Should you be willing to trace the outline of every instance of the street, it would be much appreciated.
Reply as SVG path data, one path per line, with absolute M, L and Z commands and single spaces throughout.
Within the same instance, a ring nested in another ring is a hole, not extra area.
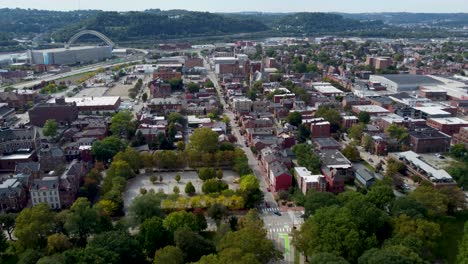
M 292 237 L 291 235 L 294 228 L 299 229 L 304 220 L 300 217 L 305 213 L 302 211 L 297 211 L 289 210 L 285 212 L 280 212 L 280 209 L 272 193 L 268 191 L 268 185 L 265 179 L 262 175 L 257 160 L 249 147 L 245 145 L 244 138 L 240 133 L 240 130 L 238 126 L 234 121 L 235 117 L 234 113 L 228 109 L 228 105 L 224 99 L 222 89 L 215 74 L 204 57 L 199 54 L 203 59 L 205 68 L 207 69 L 208 77 L 213 83 L 218 94 L 219 99 L 222 105 L 224 110 L 223 114 L 227 116 L 230 120 L 230 127 L 231 125 L 233 135 L 237 138 L 239 144 L 244 151 L 248 159 L 248 164 L 259 181 L 260 187 L 264 194 L 264 198 L 265 202 L 258 208 L 262 219 L 264 222 L 267 233 L 267 237 L 274 242 L 275 246 L 283 253 L 284 259 L 276 263 L 294 263 L 294 248 L 291 244 Z M 274 213 L 280 213 L 278 215 Z M 265 205 L 266 202 L 268 206 Z

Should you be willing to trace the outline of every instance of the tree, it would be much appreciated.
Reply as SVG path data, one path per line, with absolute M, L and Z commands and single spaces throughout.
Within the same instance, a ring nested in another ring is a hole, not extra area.
M 378 183 L 374 184 L 368 192 L 366 196 L 366 200 L 370 202 L 376 206 L 378 208 L 384 210 L 388 208 L 391 205 L 395 198 L 392 187 L 381 182 L 376 182 Z
M 342 154 L 351 161 L 354 162 L 361 160 L 360 154 L 358 149 L 355 147 L 351 145 L 347 145 L 342 151 Z
M 427 208 L 421 203 L 411 198 L 405 197 L 398 197 L 398 198 L 394 200 L 390 209 L 390 211 L 391 215 L 397 217 L 404 214 L 412 218 L 418 218 L 422 219 L 426 217 L 428 212 L 427 213 Z
M 76 237 L 78 240 L 78 244 L 85 245 L 87 238 L 91 235 L 97 233 L 101 229 L 99 217 L 97 210 L 91 207 L 91 203 L 85 197 L 79 197 L 73 204 L 70 209 L 70 213 L 69 213 L 65 223 L 65 228 L 71 237 Z
M 149 179 L 151 180 L 149 181 L 153 184 L 156 184 L 156 182 L 158 179 L 158 177 L 154 175 L 151 175 Z
M 14 232 L 15 238 L 17 236 L 19 245 L 25 248 L 41 248 L 45 246 L 47 241 L 47 237 L 52 233 L 54 226 L 54 213 L 52 212 L 47 204 L 42 203 L 30 208 L 26 208 L 21 211 L 16 219 L 16 227 Z
M 389 136 L 397 140 L 398 140 L 399 143 L 405 143 L 407 140 L 409 135 L 405 128 L 396 124 L 390 124 L 392 125 L 388 126 L 386 131 Z
M 198 171 L 198 175 L 201 180 L 205 181 L 210 179 L 214 179 L 216 176 L 216 172 L 214 168 L 209 168 L 203 167 L 205 168 L 200 168 Z
M 211 128 L 197 128 L 193 133 L 190 139 L 189 147 L 201 153 L 202 153 L 211 152 L 209 153 L 215 152 L 218 148 L 218 134 L 210 129 Z
M 150 257 L 153 256 L 156 250 L 165 246 L 169 243 L 170 239 L 170 235 L 164 227 L 162 218 L 158 217 L 153 217 L 145 220 L 139 227 L 139 231 L 137 236 L 137 240 L 141 243 L 140 244 L 143 248 L 146 255 Z
M 348 264 L 350 263 L 343 258 L 334 254 L 330 253 L 318 253 L 310 257 L 310 263 L 330 264 Z
M 287 122 L 292 125 L 298 127 L 302 122 L 302 115 L 298 112 L 290 112 L 287 118 Z
M 224 190 L 226 190 L 230 187 L 225 182 L 217 180 L 218 179 L 209 179 L 204 182 L 202 186 L 202 191 L 206 194 L 215 193 L 219 193 L 223 191 Z
M 142 168 L 143 164 L 142 165 L 142 160 L 138 152 L 133 148 L 129 146 L 127 146 L 127 148 L 123 151 L 118 152 L 113 158 L 114 162 L 117 161 L 123 161 L 127 162 L 134 171 L 136 171 L 141 168 Z
M 433 187 L 428 185 L 421 185 L 412 192 L 410 193 L 408 197 L 413 199 L 424 205 L 428 210 L 429 213 L 433 215 L 443 215 L 447 213 L 448 209 L 449 198 L 444 194 L 437 190 Z
M 15 227 L 15 222 L 17 215 L 13 213 L 8 213 L 6 214 L 0 214 L 0 230 L 5 232 L 7 233 L 10 240 L 13 240 L 12 235 L 13 232 Z
M 176 183 L 179 183 L 181 179 L 181 178 L 180 174 L 176 174 L 174 179 L 178 182 Z
M 69 241 L 68 237 L 66 235 L 59 233 L 55 233 L 57 234 L 53 234 L 47 238 L 47 246 L 46 251 L 48 255 L 52 255 L 57 253 L 61 253 L 66 250 L 71 249 L 72 245 Z
M 319 253 L 326 252 L 333 253 L 344 258 L 353 263 L 361 254 L 364 249 L 370 247 L 378 245 L 376 240 L 371 237 L 367 237 L 365 232 L 360 231 L 359 227 L 354 218 L 351 211 L 345 207 L 330 206 L 322 208 L 316 211 L 313 217 L 309 218 L 302 226 L 300 232 L 294 234 L 293 242 L 298 250 L 302 252 L 307 256 L 312 256 Z
M 110 130 L 114 136 L 130 138 L 134 133 L 136 129 L 136 125 L 133 121 L 133 114 L 129 111 L 120 111 L 120 112 L 113 116 L 111 120 L 111 123 Z
M 464 226 L 464 232 L 462 240 L 460 244 L 459 243 L 459 248 L 457 258 L 457 263 L 464 264 L 468 263 L 468 222 L 466 222 Z
M 402 246 L 397 247 L 387 248 L 382 249 L 378 249 L 374 248 L 367 251 L 359 258 L 358 263 L 361 264 L 389 263 L 404 264 L 424 263 L 422 259 L 418 255 L 407 248 Z
M 207 222 L 207 221 L 203 212 L 198 212 L 194 213 L 197 224 L 197 229 L 201 231 L 206 229 L 208 227 Z
M 186 121 L 183 115 L 177 112 L 171 112 L 167 117 L 167 119 L 169 123 L 174 123 L 185 124 Z
M 252 174 L 248 174 L 248 175 L 243 176 L 240 181 L 240 191 L 245 203 L 245 207 L 248 208 L 253 208 L 262 202 L 264 197 L 263 193 L 260 189 L 260 187 L 258 179 Z
M 43 132 L 44 136 L 49 137 L 55 137 L 57 134 L 58 125 L 55 119 L 50 119 L 46 121 L 43 128 Z
M 111 217 L 115 215 L 119 209 L 119 205 L 115 202 L 111 200 L 105 199 L 101 199 L 95 206 L 96 210 L 98 211 L 101 216 L 107 217 Z
M 298 129 L 298 141 L 301 143 L 303 143 L 307 141 L 310 137 L 311 133 L 310 129 L 307 125 L 303 124 L 301 124 Z
M 133 170 L 129 164 L 125 161 L 121 160 L 116 160 L 111 163 L 111 164 L 107 172 L 107 174 L 106 178 L 110 177 L 110 179 L 116 178 L 117 177 L 121 177 L 125 179 L 134 178 L 135 174 Z
M 95 141 L 92 146 L 92 155 L 97 159 L 95 160 L 102 161 L 107 162 L 107 161 L 112 159 L 118 152 L 124 148 L 124 144 L 122 142 L 119 138 L 114 136 L 109 136 L 111 137 L 107 137 L 101 141 Z
M 320 106 L 316 112 L 315 115 L 317 117 L 321 117 L 325 119 L 326 121 L 330 122 L 332 127 L 332 131 L 337 131 L 340 123 L 341 117 L 340 113 L 336 110 L 327 106 Z
M 208 208 L 207 212 L 208 216 L 215 220 L 216 224 L 219 226 L 220 223 L 222 219 L 223 219 L 228 215 L 228 211 L 226 207 L 223 205 L 218 203 L 214 203 Z
M 320 157 L 316 154 L 314 152 L 311 145 L 306 144 L 302 143 L 304 144 L 297 144 L 293 146 L 292 150 L 296 157 L 297 157 L 298 163 L 301 166 L 305 167 L 309 170 L 314 173 L 319 173 L 320 171 L 321 164 Z
M 183 89 L 183 80 L 180 78 L 173 78 L 169 80 L 169 83 L 171 87 L 171 90 L 174 91 Z
M 174 186 L 173 190 L 174 194 L 179 194 L 180 192 L 180 190 L 178 186 Z
M 220 169 L 219 168 L 216 172 L 216 177 L 218 180 L 222 180 L 223 176 L 223 171 Z
M 184 253 L 184 259 L 185 263 L 188 263 L 198 261 L 203 255 L 207 255 L 216 252 L 216 249 L 214 245 L 211 241 L 204 238 L 200 235 L 185 226 L 178 229 L 177 230 L 174 235 L 174 241 L 177 247 L 181 249 Z
M 334 194 L 327 192 L 322 192 L 310 191 L 306 193 L 304 206 L 305 212 L 305 216 L 308 217 L 314 214 L 317 210 L 321 208 L 339 204 L 339 202 Z
M 354 124 L 349 130 L 349 137 L 355 140 L 360 141 L 362 137 L 362 134 L 364 130 L 364 126 L 361 124 Z
M 365 135 L 362 139 L 362 144 L 363 148 L 367 151 L 373 152 L 373 143 L 374 145 L 372 137 L 369 135 Z
M 158 250 L 157 250 L 155 254 L 153 263 L 156 264 L 184 264 L 184 253 L 178 247 L 172 246 L 167 246 L 163 248 Z
M 142 101 L 145 102 L 148 100 L 148 94 L 147 93 L 143 93 L 142 97 Z
M 115 253 L 119 260 L 113 263 L 119 264 L 136 263 L 144 263 L 145 259 L 143 255 L 142 250 L 137 240 L 132 237 L 128 233 L 120 231 L 111 231 L 99 234 L 98 234 L 91 239 L 86 246 L 86 250 L 102 250 Z
M 368 124 L 371 118 L 369 113 L 364 111 L 361 111 L 358 115 L 359 122 L 360 122 L 364 124 Z
M 137 224 L 142 223 L 147 219 L 154 217 L 162 217 L 163 213 L 160 207 L 161 203 L 161 194 L 150 192 L 144 195 L 140 195 L 135 198 L 129 208 L 129 215 L 132 220 Z
M 187 195 L 191 195 L 195 194 L 196 191 L 194 186 L 193 185 L 191 181 L 187 182 L 187 183 L 185 187 L 185 192 Z
M 210 80 L 209 80 L 205 83 L 205 87 L 212 88 L 214 87 L 214 83 Z
M 468 151 L 465 146 L 464 144 L 454 144 L 450 149 L 450 155 L 455 158 L 460 160 L 467 159 L 468 161 Z
M 185 211 L 181 211 L 179 212 L 174 212 L 170 214 L 164 219 L 163 224 L 166 229 L 167 230 L 172 233 L 173 233 L 179 228 L 183 227 L 187 227 L 194 231 L 199 231 L 198 228 L 199 227 L 195 217 L 193 214 Z
M 195 93 L 199 92 L 200 88 L 201 87 L 197 84 L 193 82 L 190 82 L 187 86 L 187 90 L 191 93 Z
M 433 249 L 436 245 L 438 240 L 442 235 L 439 224 L 423 219 L 412 219 L 408 216 L 404 215 L 400 215 L 399 217 L 394 219 L 394 231 L 395 235 L 399 235 L 404 236 L 412 235 L 421 240 L 429 249 Z
M 275 249 L 274 243 L 266 238 L 266 232 L 263 227 L 263 223 L 256 213 L 252 213 L 252 209 L 242 221 L 242 228 L 237 231 L 227 233 L 221 240 L 218 245 L 218 249 L 219 255 L 231 255 L 227 253 L 233 250 L 240 250 L 239 255 L 248 256 L 252 256 L 258 261 L 256 262 L 248 261 L 248 263 L 269 263 L 280 259 L 281 253 Z

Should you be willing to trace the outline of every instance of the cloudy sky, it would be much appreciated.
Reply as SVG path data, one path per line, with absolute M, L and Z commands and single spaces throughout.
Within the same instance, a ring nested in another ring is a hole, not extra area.
M 353 13 L 364 12 L 443 12 L 447 13 L 452 12 L 468 12 L 468 0 L 319 0 L 232 0 L 228 1 L 224 0 L 0 0 L 0 8 L 13 8 L 17 7 L 22 8 L 47 9 L 52 10 L 62 10 L 93 9 L 123 11 L 134 10 L 143 10 L 153 8 L 159 8 L 164 10 L 171 9 L 184 9 L 198 11 L 224 12 L 247 11 L 280 12 L 295 12 L 299 11 L 318 12 L 349 12 Z

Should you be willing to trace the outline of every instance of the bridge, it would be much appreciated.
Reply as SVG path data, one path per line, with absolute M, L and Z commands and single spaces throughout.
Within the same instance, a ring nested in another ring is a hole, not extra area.
M 103 34 L 97 31 L 91 30 L 85 30 L 81 31 L 72 36 L 69 40 L 65 45 L 65 49 L 69 49 L 72 44 L 82 36 L 85 35 L 93 35 L 99 38 L 107 44 L 112 47 L 112 48 L 116 46 L 116 45 L 113 41 Z

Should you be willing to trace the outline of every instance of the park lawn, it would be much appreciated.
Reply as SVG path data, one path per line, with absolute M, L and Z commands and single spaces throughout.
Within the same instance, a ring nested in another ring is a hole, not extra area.
M 464 225 L 467 220 L 468 222 L 468 212 L 464 211 L 466 212 L 459 213 L 455 216 L 442 217 L 436 220 L 440 225 L 442 236 L 437 245 L 435 251 L 436 257 L 447 261 L 446 263 L 452 264 L 456 263 L 456 259 L 458 252 L 458 247 L 463 235 Z

